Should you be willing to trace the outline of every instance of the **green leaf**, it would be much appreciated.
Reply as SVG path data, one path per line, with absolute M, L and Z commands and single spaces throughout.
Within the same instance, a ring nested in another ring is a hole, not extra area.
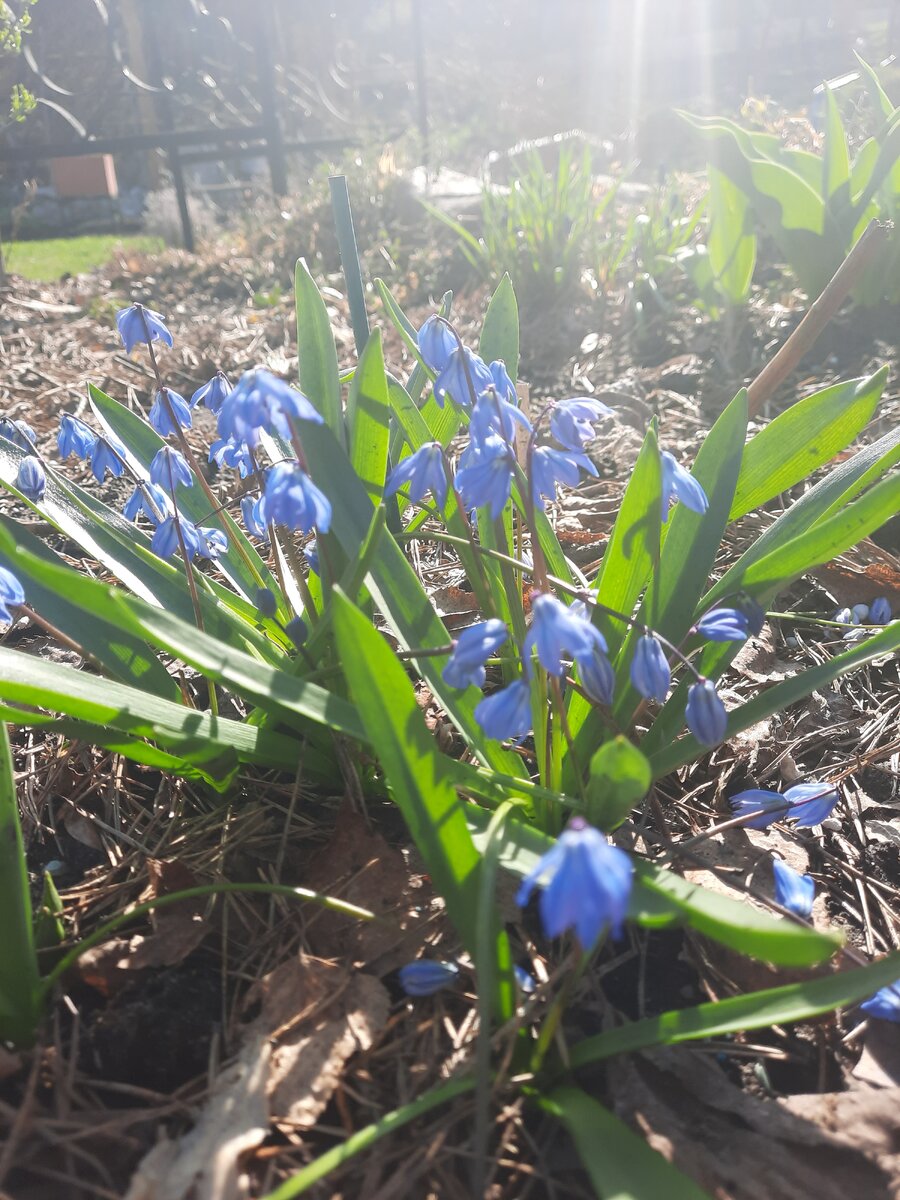
M 295 273 L 295 295 L 300 385 L 302 391 L 322 415 L 327 425 L 343 445 L 345 435 L 341 401 L 341 390 L 335 345 L 326 306 L 304 261 L 300 259 L 297 263 Z
M 36 949 L 43 950 L 58 946 L 65 940 L 65 928 L 62 919 L 64 907 L 52 877 L 46 869 L 43 876 L 43 886 L 40 907 L 35 915 L 34 928 L 34 941 Z
M 71 639 L 115 677 L 175 701 L 180 700 L 181 690 L 144 641 L 125 631 L 115 621 L 117 610 L 109 603 L 102 585 L 63 564 L 56 554 L 35 537 L 24 526 L 0 515 L 0 561 L 17 574 L 25 587 L 27 602 L 38 614 Z M 72 603 L 71 589 L 80 589 L 92 597 L 89 606 Z M 56 570 L 45 580 L 38 563 L 51 564 Z
M 827 686 L 836 679 L 879 657 L 893 653 L 900 647 L 900 623 L 895 622 L 882 631 L 822 664 L 804 671 L 771 687 L 729 713 L 726 739 L 754 725 L 775 713 L 786 709 L 793 703 Z M 655 778 L 661 778 L 685 763 L 690 762 L 703 751 L 691 734 L 663 747 L 649 755 Z
M 382 498 L 387 470 L 389 441 L 390 405 L 382 350 L 381 331 L 377 328 L 369 337 L 349 389 L 346 420 L 352 467 L 362 481 L 373 504 L 377 505 Z
M 218 524 L 228 539 L 228 551 L 217 560 L 217 567 L 243 597 L 251 600 L 260 587 L 266 587 L 280 597 L 280 589 L 277 581 L 241 528 L 225 509 L 213 515 L 209 499 L 192 471 L 193 487 L 177 484 L 175 493 L 178 509 L 197 525 Z M 143 479 L 149 480 L 150 465 L 157 452 L 167 444 L 145 420 L 92 385 L 88 385 L 91 407 L 103 427 L 111 433 L 124 445 L 137 472 Z
M 561 1121 L 571 1136 L 590 1179 L 596 1195 L 601 1200 L 681 1200 L 710 1200 L 709 1196 L 680 1171 L 649 1146 L 644 1139 L 597 1101 L 580 1089 L 571 1086 L 557 1088 L 539 1100 L 541 1107 Z
M 746 446 L 730 516 L 732 521 L 757 508 L 788 488 L 805 479 L 816 469 L 843 449 L 860 433 L 874 413 L 886 383 L 889 369 L 885 366 L 873 375 L 837 384 L 798 401 L 765 426 Z
M 648 793 L 652 780 L 652 771 L 646 757 L 626 738 L 619 735 L 604 744 L 591 758 L 588 781 L 586 785 L 587 817 L 594 825 L 609 833 L 624 821 L 638 802 Z
M 864 999 L 900 977 L 900 952 L 895 952 L 864 967 L 834 973 L 825 977 L 777 987 L 684 1009 L 668 1011 L 658 1016 L 626 1024 L 586 1039 L 569 1048 L 569 1067 L 576 1069 L 620 1054 L 658 1045 L 670 1045 L 692 1040 L 719 1037 L 738 1032 L 803 1021 Z
M 514 384 L 518 377 L 519 351 L 519 318 L 515 294 L 509 274 L 504 274 L 491 299 L 483 323 L 479 348 L 481 357 L 488 363 L 498 359 L 503 360 Z
M 825 116 L 822 194 L 829 200 L 841 189 L 846 193 L 850 177 L 850 165 L 846 137 L 834 93 L 830 86 L 825 85 Z
M 708 258 L 718 291 L 733 305 L 744 303 L 748 296 L 756 258 L 756 236 L 752 233 L 748 201 L 743 192 L 724 174 L 711 166 L 708 173 L 710 186 L 709 207 L 710 227 L 707 243 Z
M 336 589 L 334 597 L 334 625 L 340 661 L 370 742 L 376 749 L 395 799 L 437 892 L 445 901 L 448 913 L 469 952 L 476 954 L 479 923 L 479 857 L 467 829 L 464 808 L 442 769 L 440 755 L 417 702 L 411 681 L 383 638 L 357 609 Z
M 38 988 L 39 982 L 32 921 L 31 902 L 23 839 L 19 820 L 14 771 L 7 729 L 4 722 L 0 728 L 0 910 L 3 914 L 3 943 L 0 955 L 0 1040 L 23 1046 L 30 1045 L 34 1040 L 39 1014 Z

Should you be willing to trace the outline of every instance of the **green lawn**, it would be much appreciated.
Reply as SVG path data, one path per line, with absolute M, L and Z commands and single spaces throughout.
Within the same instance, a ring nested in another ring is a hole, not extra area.
M 117 251 L 157 252 L 165 247 L 160 237 L 139 236 L 97 235 L 6 243 L 3 248 L 7 270 L 35 281 L 55 281 L 67 274 L 78 274 L 103 265 L 110 261 Z

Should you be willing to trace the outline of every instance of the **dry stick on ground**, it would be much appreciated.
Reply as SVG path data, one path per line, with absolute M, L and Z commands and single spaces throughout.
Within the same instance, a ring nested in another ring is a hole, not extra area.
M 781 348 L 748 387 L 749 416 L 755 416 L 799 363 L 838 312 L 843 302 L 884 249 L 891 223 L 872 220 L 826 287 Z

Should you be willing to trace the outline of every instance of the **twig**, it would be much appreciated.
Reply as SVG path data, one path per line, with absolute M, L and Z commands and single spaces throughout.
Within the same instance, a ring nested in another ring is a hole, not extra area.
M 872 220 L 823 291 L 781 348 L 748 387 L 748 404 L 750 416 L 755 416 L 812 347 L 867 269 L 883 251 L 891 224 Z

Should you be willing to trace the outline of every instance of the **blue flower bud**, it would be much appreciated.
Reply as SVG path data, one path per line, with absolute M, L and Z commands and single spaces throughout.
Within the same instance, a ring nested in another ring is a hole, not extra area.
M 299 616 L 294 616 L 285 626 L 285 631 L 298 649 L 304 645 L 308 637 L 309 633 L 308 627 L 305 621 Z
M 17 489 L 28 499 L 34 502 L 42 500 L 46 490 L 46 474 L 43 464 L 36 456 L 27 456 L 20 461 L 15 482 Z
M 447 364 L 451 354 L 458 348 L 458 341 L 451 328 L 444 319 L 436 315 L 430 315 L 417 333 L 417 343 L 419 352 L 427 365 L 435 372 L 441 372 Z
M 851 618 L 854 625 L 858 625 L 868 621 L 870 613 L 868 605 L 860 603 L 851 608 Z
M 793 785 L 785 791 L 784 798 L 789 807 L 785 818 L 793 821 L 798 828 L 810 827 L 820 824 L 830 815 L 840 799 L 840 791 L 832 784 L 810 781 Z
M 837 610 L 832 617 L 832 621 L 842 624 L 852 624 L 853 622 L 851 609 L 847 607 L 844 607 Z
M 706 746 L 714 746 L 724 739 L 727 729 L 727 713 L 712 681 L 705 679 L 689 687 L 686 709 L 686 719 L 689 728 L 699 742 Z
M 171 348 L 173 344 L 172 335 L 166 327 L 162 315 L 140 304 L 136 303 L 117 311 L 116 323 L 126 351 L 129 355 L 135 345 L 141 343 L 149 344 L 154 341 L 160 340 Z
M 748 618 L 744 613 L 736 609 L 728 608 L 717 608 L 708 612 L 701 618 L 696 627 L 699 634 L 707 639 L 715 641 L 746 640 L 748 633 Z
M 516 898 L 519 907 L 527 904 L 535 886 L 544 879 L 540 903 L 542 924 L 546 937 L 556 938 L 568 930 L 574 930 L 583 948 L 589 950 L 605 930 L 610 928 L 614 937 L 620 937 L 628 909 L 633 881 L 633 864 L 625 852 L 609 844 L 605 836 L 576 817 L 522 883 Z
M 459 968 L 453 963 L 421 959 L 407 964 L 399 970 L 399 982 L 407 995 L 418 997 L 428 996 L 455 982 L 459 974 Z
M 0 421 L 0 436 L 12 442 L 18 447 L 29 453 L 36 447 L 36 436 L 33 429 L 23 420 L 19 419 L 11 420 L 3 417 Z
M 631 681 L 636 690 L 647 699 L 654 699 L 661 703 L 665 701 L 671 682 L 671 671 L 663 647 L 656 637 L 651 634 L 644 634 L 638 640 L 630 670 Z
M 273 592 L 267 588 L 261 588 L 257 590 L 255 597 L 255 603 L 258 610 L 263 617 L 271 618 L 276 616 L 278 609 L 277 601 Z
M 738 597 L 738 606 L 747 618 L 748 632 L 754 636 L 758 636 L 761 632 L 765 623 L 766 614 L 764 608 L 751 597 L 745 594 Z
M 776 858 L 772 860 L 775 883 L 775 898 L 777 903 L 802 919 L 807 919 L 811 914 L 814 897 L 815 887 L 813 879 L 807 875 L 800 875 L 781 859 Z
M 734 815 L 739 818 L 751 813 L 758 814 L 744 822 L 746 827 L 761 830 L 768 828 L 771 824 L 785 816 L 788 810 L 788 804 L 784 797 L 778 793 L 767 789 L 748 789 L 730 797 L 729 804 Z
M 499 359 L 491 362 L 489 368 L 498 399 L 508 402 L 515 400 L 516 395 L 515 387 L 509 375 L 504 361 Z
M 442 673 L 443 681 L 452 687 L 463 688 L 470 686 L 480 688 L 485 684 L 485 662 L 509 639 L 509 631 L 504 622 L 498 619 L 490 619 L 464 629 L 455 643 L 453 651 Z
M 614 702 L 615 672 L 608 658 L 604 652 L 595 647 L 592 654 L 578 657 L 578 672 L 582 686 L 589 697 L 595 702 L 609 706 Z
M 188 403 L 179 394 L 168 388 L 162 388 L 157 392 L 149 414 L 149 421 L 156 432 L 162 437 L 177 435 L 181 428 L 192 428 L 192 417 Z
M 11 624 L 14 618 L 9 608 L 21 606 L 25 603 L 25 592 L 19 579 L 7 568 L 0 566 L 0 623 Z
M 531 711 L 531 697 L 529 685 L 523 680 L 518 680 L 482 700 L 475 708 L 474 715 L 486 736 L 500 741 L 522 737 L 530 731 L 532 722 Z
M 878 597 L 872 601 L 869 613 L 869 619 L 872 624 L 881 625 L 887 624 L 891 620 L 892 612 L 890 603 L 886 597 Z

